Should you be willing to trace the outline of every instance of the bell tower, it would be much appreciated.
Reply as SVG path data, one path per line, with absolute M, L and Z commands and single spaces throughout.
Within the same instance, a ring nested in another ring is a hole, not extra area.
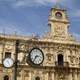
M 60 37 L 61 38 L 62 37 L 66 38 L 64 37 L 68 36 L 68 34 L 69 22 L 66 11 L 65 9 L 62 9 L 58 7 L 54 7 L 53 9 L 52 7 L 49 14 L 48 23 L 50 31 L 50 34 L 54 37 Z

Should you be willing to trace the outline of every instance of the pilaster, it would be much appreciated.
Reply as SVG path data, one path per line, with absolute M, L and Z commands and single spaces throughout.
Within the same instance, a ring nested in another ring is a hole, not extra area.
M 31 80 L 31 76 L 32 78 L 31 73 L 31 72 L 29 72 L 29 80 Z
M 54 71 L 52 74 L 52 80 L 56 80 L 54 78 Z
M 49 76 L 48 77 L 48 72 L 46 72 L 45 76 L 45 80 L 48 80 Z
M 73 80 L 78 80 L 77 70 L 75 70 L 75 73 L 74 77 L 75 79 Z
M 67 80 L 72 80 L 72 70 L 70 70 L 69 75 L 69 79 Z

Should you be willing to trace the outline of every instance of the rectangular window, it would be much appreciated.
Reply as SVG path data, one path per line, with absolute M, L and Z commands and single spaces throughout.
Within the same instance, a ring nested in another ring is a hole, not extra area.
M 11 52 L 5 52 L 5 58 L 9 58 L 7 57 L 11 58 Z

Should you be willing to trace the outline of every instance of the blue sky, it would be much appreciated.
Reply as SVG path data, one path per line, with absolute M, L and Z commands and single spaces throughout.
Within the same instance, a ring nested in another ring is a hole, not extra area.
M 26 35 L 37 34 L 41 35 L 48 31 L 48 17 L 51 6 L 52 7 L 56 4 L 61 5 L 62 7 L 67 9 L 67 11 L 71 25 L 70 23 L 70 30 L 69 28 L 70 33 L 72 33 L 79 41 L 80 39 L 80 24 L 79 26 L 80 20 L 80 5 L 79 7 L 80 0 L 0 0 L 0 33 L 4 32 L 4 30 L 6 34 L 15 34 L 13 33 L 17 32 L 17 34 L 22 35 Z

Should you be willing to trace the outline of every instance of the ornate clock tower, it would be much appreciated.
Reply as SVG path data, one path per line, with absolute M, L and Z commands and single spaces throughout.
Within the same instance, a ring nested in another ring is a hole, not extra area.
M 51 8 L 50 14 L 49 17 L 49 23 L 48 23 L 50 28 L 51 34 L 53 34 L 54 37 L 66 37 L 64 36 L 68 35 L 68 31 L 69 23 L 68 18 L 66 12 L 66 10 L 58 8 Z
M 69 39 L 73 39 L 71 35 L 69 34 L 68 30 L 70 23 L 68 19 L 67 13 L 65 9 L 61 9 L 60 7 L 54 7 L 53 9 L 52 7 L 49 14 L 48 23 L 50 31 L 48 34 L 50 36 L 47 38 L 51 37 L 49 38 L 58 39 L 62 39 L 60 40 L 64 39 L 66 40 Z

